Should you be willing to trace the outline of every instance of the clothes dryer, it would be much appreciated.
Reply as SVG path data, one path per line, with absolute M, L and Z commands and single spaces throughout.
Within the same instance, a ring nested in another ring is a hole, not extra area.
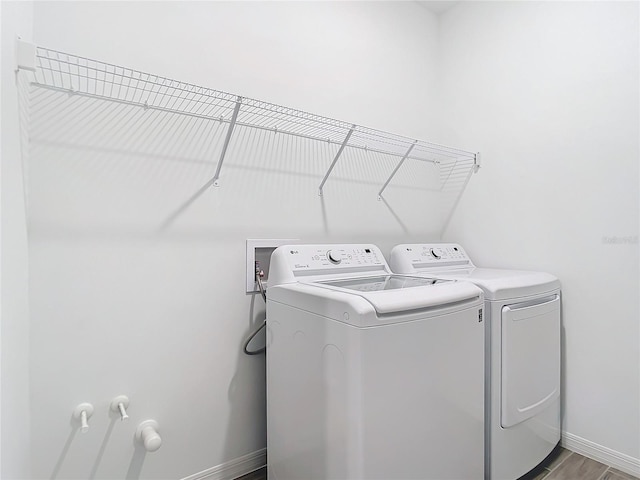
M 472 282 L 483 289 L 485 298 L 486 357 L 485 442 L 485 478 L 492 480 L 515 480 L 533 469 L 550 453 L 560 440 L 560 369 L 561 363 L 560 284 L 557 278 L 547 273 L 525 271 L 476 268 L 459 244 L 404 244 L 392 248 L 389 262 L 393 272 Z
M 471 283 L 393 275 L 378 247 L 368 245 L 294 245 L 278 247 L 271 256 L 267 300 L 267 421 L 268 475 L 270 480 L 389 479 L 475 480 L 483 476 L 484 386 L 484 340 L 482 291 Z

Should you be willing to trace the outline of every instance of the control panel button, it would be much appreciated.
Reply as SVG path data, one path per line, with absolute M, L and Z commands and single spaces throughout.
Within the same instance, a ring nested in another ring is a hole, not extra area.
M 342 259 L 338 253 L 331 251 L 333 250 L 328 250 L 330 251 L 327 251 L 327 257 L 329 261 L 335 264 L 340 264 L 342 260 Z
M 431 248 L 430 252 L 433 257 L 437 259 L 439 259 L 442 257 L 443 253 L 443 251 L 439 248 Z

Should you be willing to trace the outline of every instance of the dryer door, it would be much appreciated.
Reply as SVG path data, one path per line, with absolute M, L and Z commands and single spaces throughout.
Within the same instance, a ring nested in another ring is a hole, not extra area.
M 560 396 L 560 298 L 558 294 L 532 302 L 527 302 L 503 307 L 502 312 L 501 407 L 501 424 L 504 429 L 529 419 L 543 410 Z

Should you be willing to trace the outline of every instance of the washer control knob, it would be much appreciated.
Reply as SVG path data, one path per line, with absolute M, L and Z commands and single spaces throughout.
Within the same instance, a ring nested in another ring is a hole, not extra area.
M 329 260 L 331 262 L 335 264 L 340 264 L 342 260 L 342 258 L 336 253 L 330 250 L 328 251 L 327 252 L 327 257 Z
M 431 248 L 430 252 L 433 257 L 437 259 L 439 259 L 442 257 L 443 253 L 441 249 L 439 248 Z

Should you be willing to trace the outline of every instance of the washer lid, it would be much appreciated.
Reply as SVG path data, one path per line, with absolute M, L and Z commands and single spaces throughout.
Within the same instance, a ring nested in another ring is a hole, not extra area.
M 468 269 L 457 269 L 434 271 L 429 272 L 430 276 L 446 279 L 454 279 L 472 282 L 484 291 L 486 300 L 500 300 L 541 294 L 550 292 L 560 288 L 560 282 L 554 275 L 543 272 L 482 268 L 470 268 Z
M 445 308 L 454 303 L 472 299 L 481 299 L 480 291 L 471 284 L 427 277 L 416 277 L 396 275 L 385 275 L 354 278 L 338 279 L 308 283 L 313 286 L 362 297 L 372 306 L 378 314 L 385 315 L 412 310 L 440 308 Z
M 451 281 L 453 280 L 431 278 L 427 277 L 415 277 L 396 275 L 382 275 L 366 277 L 341 279 L 314 282 L 318 284 L 327 285 L 360 292 L 364 292 L 401 289 L 422 286 L 428 286 Z

